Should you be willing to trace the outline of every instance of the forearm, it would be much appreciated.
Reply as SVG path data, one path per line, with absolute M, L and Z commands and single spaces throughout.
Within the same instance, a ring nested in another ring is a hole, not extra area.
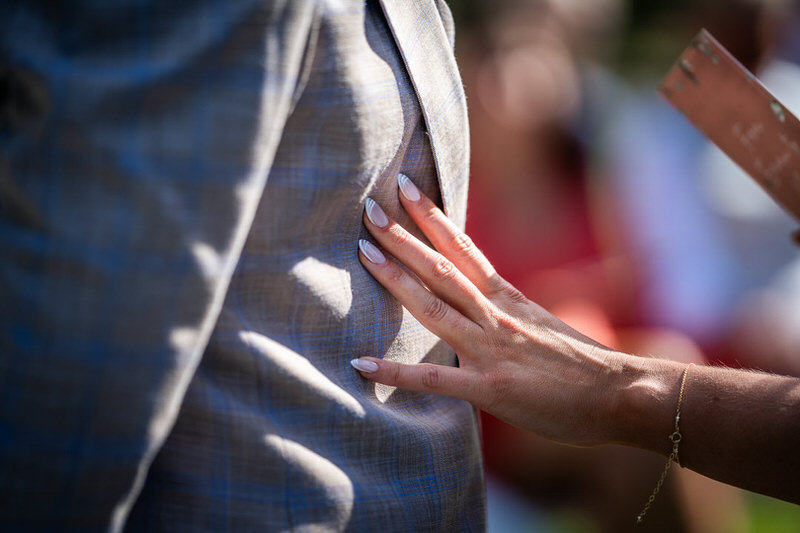
M 679 458 L 681 465 L 720 481 L 800 504 L 800 460 L 795 453 L 800 447 L 800 380 L 756 372 L 708 366 L 692 366 L 688 373 L 681 408 Z M 668 455 L 672 446 L 668 436 L 673 432 L 681 377 L 686 365 L 663 360 L 622 356 L 621 370 L 617 375 L 621 381 L 614 425 L 620 442 Z

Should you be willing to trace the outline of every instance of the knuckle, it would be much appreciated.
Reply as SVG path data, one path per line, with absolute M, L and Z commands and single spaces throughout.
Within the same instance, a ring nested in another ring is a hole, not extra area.
M 433 266 L 433 274 L 435 278 L 442 279 L 448 279 L 453 277 L 455 273 L 454 264 L 447 259 L 443 257 L 439 257 Z
M 497 402 L 507 396 L 511 384 L 510 379 L 500 368 L 496 368 L 489 371 L 486 371 L 482 377 L 482 380 L 486 388 L 490 401 Z
M 528 300 L 524 293 L 509 283 L 505 281 L 500 291 L 503 296 L 507 298 L 514 303 L 526 303 Z
M 402 281 L 407 274 L 400 268 L 396 266 L 392 266 L 392 268 L 388 269 L 388 278 L 391 283 L 396 284 Z
M 405 245 L 409 242 L 410 238 L 410 234 L 400 226 L 395 223 L 390 230 L 390 234 L 393 240 L 396 245 L 401 246 Z
M 445 302 L 435 296 L 431 295 L 426 302 L 423 313 L 428 317 L 435 320 L 442 320 L 447 314 L 448 308 Z
M 400 383 L 401 379 L 401 369 L 400 365 L 394 364 L 389 365 L 387 379 L 387 384 L 396 384 Z
M 510 284 L 499 275 L 495 272 L 489 279 L 489 289 L 492 294 L 497 295 L 502 295 L 506 293 Z
M 477 248 L 471 238 L 467 234 L 462 232 L 454 236 L 453 241 L 454 248 L 462 255 L 470 255 L 474 254 Z
M 423 215 L 425 222 L 429 223 L 436 222 L 440 211 L 439 211 L 438 207 L 434 205 L 430 205 L 425 211 Z
M 441 378 L 439 370 L 436 366 L 432 365 L 424 369 L 423 369 L 421 378 L 424 386 L 429 389 L 435 389 L 439 386 Z
M 492 308 L 489 312 L 489 318 L 494 328 L 506 331 L 516 331 L 518 328 L 517 320 L 507 313 L 497 308 Z
M 493 309 L 489 312 L 487 323 L 488 327 L 484 328 L 485 342 L 491 349 L 502 353 L 506 353 L 510 350 L 516 350 L 526 343 L 526 334 L 524 325 L 511 315 L 497 309 Z

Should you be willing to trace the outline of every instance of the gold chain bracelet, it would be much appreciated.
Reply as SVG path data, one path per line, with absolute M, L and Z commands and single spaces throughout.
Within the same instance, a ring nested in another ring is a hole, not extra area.
M 672 443 L 672 451 L 668 457 L 663 471 L 653 491 L 644 507 L 637 517 L 637 523 L 641 523 L 645 515 L 650 508 L 662 486 L 673 462 L 680 464 L 679 455 L 679 445 L 682 439 L 682 435 L 679 428 L 682 400 L 687 377 L 690 367 L 694 366 L 694 363 L 690 363 L 683 371 L 677 405 L 675 420 L 674 431 L 668 438 Z

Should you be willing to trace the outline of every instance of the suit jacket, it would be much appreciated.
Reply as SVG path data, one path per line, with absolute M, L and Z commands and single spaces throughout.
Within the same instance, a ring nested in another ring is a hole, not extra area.
M 468 157 L 465 102 L 452 52 L 452 21 L 445 4 L 431 0 L 205 2 L 107 4 L 99 1 L 55 8 L 33 2 L 7 3 L 0 10 L 8 110 L 0 157 L 0 283 L 0 382 L 5 400 L 0 403 L 0 519 L 5 527 L 203 531 L 344 530 L 481 530 L 484 522 L 483 483 L 475 409 L 461 401 L 375 386 L 349 368 L 349 359 L 363 355 L 455 365 L 454 352 L 422 327 L 358 264 L 356 241 L 367 235 L 361 222 L 364 199 L 371 195 L 401 222 L 410 223 L 397 202 L 395 175 L 405 172 L 460 224 L 464 223 Z
M 465 403 L 366 383 L 347 363 L 360 354 L 455 365 L 454 352 L 420 326 L 358 263 L 356 240 L 367 235 L 360 221 L 365 197 L 372 196 L 401 222 L 409 223 L 397 202 L 396 173 L 405 172 L 461 225 L 464 221 L 468 152 L 464 98 L 452 53 L 452 22 L 445 4 L 431 0 L 222 2 L 118 3 L 95 1 L 52 7 L 49 2 L 5 2 L 0 9 L 4 121 L 0 126 L 0 401 L 0 519 L 4 529 L 168 530 L 480 530 L 484 521 L 483 485 L 475 411 Z

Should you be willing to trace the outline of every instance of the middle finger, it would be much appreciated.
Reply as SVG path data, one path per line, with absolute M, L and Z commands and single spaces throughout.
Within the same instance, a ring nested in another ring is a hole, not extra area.
M 366 200 L 364 222 L 366 227 L 379 243 L 395 257 L 406 266 L 433 292 L 468 318 L 480 324 L 487 315 L 488 309 L 491 304 L 469 279 L 461 273 L 451 261 L 422 242 L 397 223 L 389 218 L 375 201 L 369 198 Z

